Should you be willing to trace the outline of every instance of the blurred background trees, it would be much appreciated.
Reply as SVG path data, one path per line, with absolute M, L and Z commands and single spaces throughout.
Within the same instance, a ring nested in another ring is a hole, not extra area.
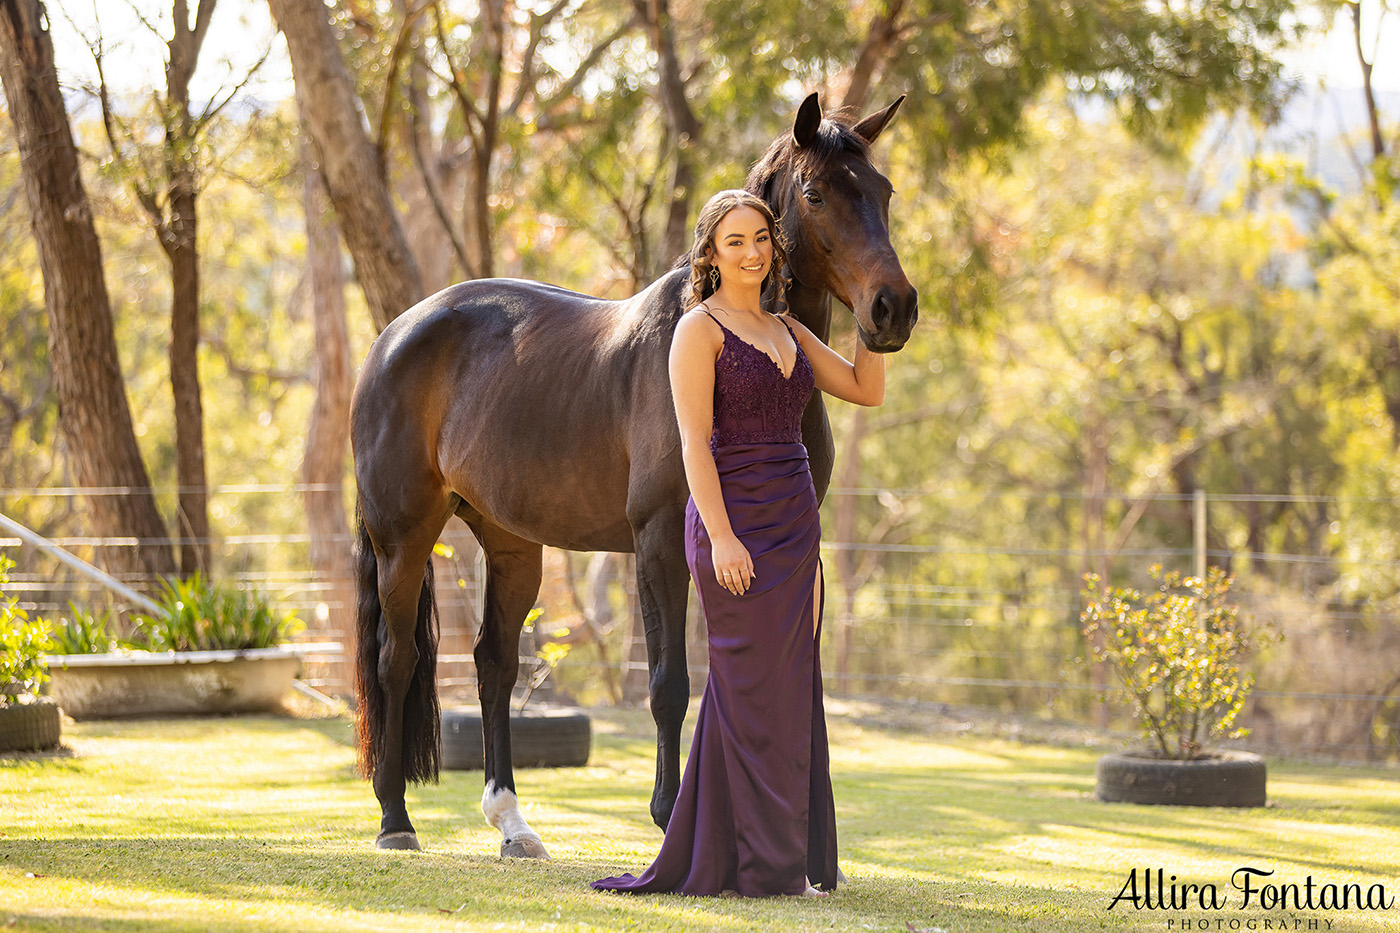
M 747 168 L 811 89 L 855 116 L 910 95 L 876 157 L 894 182 L 893 239 L 921 296 L 923 323 L 892 363 L 887 405 L 873 412 L 832 405 L 839 457 L 826 515 L 830 671 L 838 689 L 1087 714 L 1093 693 L 1063 661 L 1078 652 L 1079 575 L 1140 582 L 1153 559 L 1189 571 L 1197 532 L 1196 491 L 1208 493 L 1207 556 L 1239 576 L 1237 591 L 1286 624 L 1251 715 L 1371 750 L 1396 748 L 1400 652 L 1391 632 L 1400 595 L 1400 318 L 1399 98 L 1374 82 L 1390 0 L 1193 4 L 1111 0 L 967 4 L 922 0 L 538 0 L 219 0 L 198 58 L 206 83 L 180 84 L 206 5 L 137 0 L 148 44 L 128 45 L 105 9 L 81 36 L 109 63 L 137 47 L 174 65 L 159 92 L 95 80 L 81 43 L 56 63 L 97 234 L 134 445 L 150 479 L 117 478 L 73 432 L 58 330 L 29 222 L 38 215 L 10 80 L 0 146 L 0 432 L 0 508 L 48 534 L 192 541 L 216 575 L 318 575 L 303 596 L 331 628 L 344 598 L 346 520 L 354 505 L 343 426 L 348 376 L 378 328 L 422 295 L 475 275 L 518 275 L 616 299 L 640 291 L 686 247 L 697 207 L 712 190 L 741 184 Z M 598 648 L 569 654 L 555 676 L 584 700 L 627 693 L 620 666 L 637 662 L 625 562 L 555 554 L 558 583 L 536 637 Z M 1354 72 L 1324 92 L 1299 84 L 1283 65 L 1290 50 L 1320 43 L 1327 28 L 1355 44 Z M 155 530 L 43 490 L 95 484 L 151 488 Z M 469 534 L 449 530 L 439 580 L 469 597 L 476 582 Z M 191 320 L 171 250 L 187 218 L 198 300 Z M 205 479 L 196 483 L 181 438 L 202 390 Z M 44 70 L 5 43 L 6 74 Z M 192 490 L 207 487 L 208 532 L 193 524 Z M 293 80 L 246 81 L 261 59 Z M 0 0 L 4 18 L 41 9 L 35 0 Z M 1299 691 L 1351 698 L 1298 704 L 1276 695 Z M 245 30 L 249 47 L 229 62 L 228 30 Z M 91 323 L 105 312 L 91 302 L 70 312 Z M 81 14 L 49 0 L 50 22 Z M 846 352 L 853 333 L 839 321 L 833 343 Z M 470 598 L 452 623 L 470 636 Z

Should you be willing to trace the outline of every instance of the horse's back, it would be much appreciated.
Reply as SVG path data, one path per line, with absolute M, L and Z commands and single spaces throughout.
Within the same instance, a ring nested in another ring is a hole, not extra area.
M 675 433 L 665 364 L 677 310 L 672 308 L 674 287 L 668 276 L 630 300 L 608 301 L 551 285 L 512 279 L 474 280 L 449 287 L 412 307 L 388 326 L 373 346 L 357 387 L 353 420 L 358 474 L 362 447 L 394 452 L 384 470 L 430 472 L 484 517 L 524 537 L 569 548 L 623 550 L 631 546 L 626 514 L 634 441 Z

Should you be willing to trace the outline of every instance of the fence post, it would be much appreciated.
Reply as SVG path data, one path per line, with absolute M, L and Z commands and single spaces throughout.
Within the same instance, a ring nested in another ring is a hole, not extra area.
M 1194 520 L 1193 524 L 1194 540 L 1194 576 L 1202 580 L 1206 579 L 1207 569 L 1207 495 L 1205 489 L 1197 488 L 1194 492 Z

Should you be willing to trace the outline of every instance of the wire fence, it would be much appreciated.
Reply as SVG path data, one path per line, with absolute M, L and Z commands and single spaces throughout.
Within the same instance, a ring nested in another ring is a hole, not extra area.
M 1123 706 L 1101 702 L 1103 683 L 1080 659 L 1086 654 L 1079 622 L 1082 574 L 1092 569 L 1138 584 L 1152 562 L 1188 572 L 1207 564 L 1224 566 L 1237 576 L 1234 597 L 1254 623 L 1271 625 L 1283 637 L 1250 665 L 1259 680 L 1241 719 L 1255 747 L 1296 755 L 1369 760 L 1400 760 L 1400 557 L 1369 530 L 1388 521 L 1396 504 L 1383 498 L 1211 493 L 1204 523 L 1200 496 L 1088 496 L 1076 491 L 981 490 L 974 496 L 953 496 L 937 489 L 831 489 L 823 506 L 825 603 L 822 659 L 826 689 L 836 695 L 986 707 L 1004 713 L 1121 727 L 1129 722 Z M 631 555 L 570 553 L 547 548 L 537 616 L 522 636 L 522 693 L 582 703 L 640 704 L 647 700 L 647 658 Z M 298 642 L 341 642 L 346 655 L 309 656 L 303 678 L 326 693 L 349 695 L 354 632 L 353 581 L 313 567 L 304 503 L 308 493 L 340 492 L 337 488 L 300 485 L 237 485 L 211 489 L 213 574 L 267 592 L 304 622 Z M 484 560 L 469 530 L 454 520 L 444 532 L 434 558 L 441 629 L 438 683 L 448 702 L 475 702 L 472 646 L 482 617 Z M 128 489 L 0 489 L 0 512 L 38 527 L 59 545 L 99 565 L 107 549 L 136 547 L 136 539 L 87 536 L 76 520 L 86 496 L 130 494 Z M 119 608 L 102 589 L 16 539 L 0 537 L 0 546 L 16 563 L 6 587 L 34 614 L 57 619 L 73 604 L 86 608 Z M 1085 520 L 1089 514 L 1120 518 L 1135 505 L 1173 517 L 1194 507 L 1195 527 L 1145 522 L 1113 546 Z M 1262 506 L 1280 515 L 1298 507 L 1311 512 L 1314 529 L 1262 536 L 1247 521 Z M 691 599 L 687 632 L 692 688 L 698 693 L 708 672 L 704 625 Z M 1029 524 L 1024 516 L 1034 508 L 1057 515 L 1058 525 Z M 348 555 L 353 539 L 347 532 L 319 543 Z M 154 581 L 127 574 L 124 582 L 148 589 Z M 908 521 L 875 521 L 891 514 L 916 516 Z M 1365 515 L 1365 527 L 1349 527 L 1355 515 Z M 832 528 L 856 529 L 841 541 Z

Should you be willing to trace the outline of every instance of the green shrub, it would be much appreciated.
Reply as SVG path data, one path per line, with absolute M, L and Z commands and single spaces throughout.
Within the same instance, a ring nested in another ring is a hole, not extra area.
M 1250 631 L 1240 621 L 1238 608 L 1226 599 L 1233 579 L 1216 567 L 1209 569 L 1206 579 L 1164 573 L 1159 565 L 1150 570 L 1158 588 L 1145 595 L 1134 589 L 1103 587 L 1095 575 L 1085 575 L 1087 604 L 1080 617 L 1093 660 L 1107 665 L 1121 686 L 1117 692 L 1129 701 L 1145 741 L 1165 758 L 1184 759 L 1200 757 L 1204 745 L 1212 739 L 1245 735 L 1235 724 L 1255 679 L 1241 672 L 1241 662 L 1276 637 L 1268 628 Z
M 277 612 L 264 594 L 253 590 L 244 590 L 230 584 L 213 583 L 196 574 L 187 579 L 169 578 L 162 583 L 162 591 L 157 601 L 165 611 L 164 616 L 136 615 L 134 640 L 153 651 L 232 650 L 266 648 L 280 644 L 302 628 L 294 613 Z
M 214 583 L 197 574 L 187 579 L 169 578 L 163 581 L 156 602 L 164 609 L 162 614 L 134 614 L 129 625 L 124 624 L 120 615 L 111 611 L 91 612 L 69 603 L 69 615 L 54 627 L 52 653 L 71 654 L 105 653 L 120 648 L 155 651 L 239 650 L 273 647 L 284 642 L 303 628 L 295 613 L 278 611 L 263 593 L 222 583 Z
M 119 618 L 110 608 L 99 613 L 83 610 L 70 601 L 68 615 L 59 619 L 52 628 L 52 654 L 97 654 L 106 653 L 121 645 L 121 641 L 116 632 L 119 626 Z
M 19 606 L 16 598 L 5 591 L 0 593 L 0 664 L 0 705 L 9 705 L 18 694 L 36 694 L 42 684 L 49 679 L 44 657 L 51 650 L 47 623 L 41 619 L 30 619 L 27 612 Z M 0 584 L 7 583 L 9 570 L 15 565 L 6 555 L 0 555 Z

